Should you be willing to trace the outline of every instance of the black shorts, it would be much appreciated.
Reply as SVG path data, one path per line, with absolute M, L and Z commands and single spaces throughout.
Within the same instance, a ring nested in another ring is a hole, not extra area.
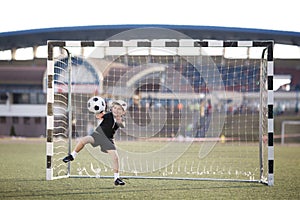
M 100 146 L 102 152 L 107 153 L 107 150 L 116 150 L 115 144 L 114 144 L 113 140 L 108 138 L 103 132 L 99 132 L 95 131 L 96 132 L 93 132 L 91 136 L 94 138 L 94 143 L 90 145 L 94 146 L 92 147 Z

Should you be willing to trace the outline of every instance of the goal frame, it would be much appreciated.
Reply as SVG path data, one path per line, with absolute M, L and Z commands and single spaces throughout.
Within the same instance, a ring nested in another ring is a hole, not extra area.
M 273 50 L 274 42 L 270 40 L 262 41 L 258 40 L 250 41 L 214 41 L 192 40 L 187 44 L 191 47 L 266 47 L 262 57 L 267 61 L 267 119 L 267 129 L 268 133 L 264 133 L 267 135 L 268 147 L 267 146 L 268 151 L 267 155 L 268 163 L 267 170 L 268 168 L 267 181 L 259 180 L 250 180 L 244 182 L 259 182 L 270 186 L 274 185 L 274 144 L 273 140 L 274 136 L 274 127 L 273 110 L 274 98 L 273 83 L 274 69 Z M 53 175 L 53 160 L 52 158 L 54 149 L 53 140 L 54 118 L 53 114 L 54 108 L 53 109 L 54 97 L 54 55 L 53 48 L 58 47 L 66 49 L 70 46 L 71 47 L 123 47 L 124 43 L 121 41 L 107 41 L 103 43 L 103 41 L 63 41 L 51 40 L 47 42 L 48 47 L 47 70 L 47 112 L 46 135 L 46 180 L 52 180 L 56 178 Z M 196 178 L 187 178 L 165 177 L 149 177 L 133 176 L 125 178 L 135 178 L 166 179 L 189 180 L 199 180 L 224 181 L 224 179 Z M 134 43 L 136 48 L 143 47 L 151 47 L 152 41 L 141 40 Z M 167 47 L 180 47 L 181 42 L 172 40 L 171 42 L 166 41 L 162 43 L 162 48 Z M 260 139 L 259 143 L 260 153 L 260 161 L 261 177 L 262 175 L 263 166 L 262 157 L 262 133 L 260 133 Z M 79 177 L 77 176 L 73 176 L 69 174 L 59 178 L 70 177 Z M 242 181 L 240 180 L 225 180 L 226 181 Z M 72 130 L 69 130 L 69 135 L 72 135 Z M 268 56 L 264 58 L 264 53 Z M 69 115 L 71 115 L 71 110 L 69 110 Z M 71 147 L 71 140 L 69 145 Z M 72 139 L 72 136 L 68 137 Z

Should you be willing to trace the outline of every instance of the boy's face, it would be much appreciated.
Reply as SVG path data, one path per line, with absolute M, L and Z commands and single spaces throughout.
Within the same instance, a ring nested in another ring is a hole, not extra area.
M 118 104 L 114 104 L 112 107 L 112 112 L 114 116 L 121 116 L 125 114 L 125 112 L 122 107 L 122 106 Z

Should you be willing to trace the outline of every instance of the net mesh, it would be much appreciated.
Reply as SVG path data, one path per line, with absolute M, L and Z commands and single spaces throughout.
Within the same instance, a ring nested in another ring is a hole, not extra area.
M 110 102 L 115 99 L 121 99 L 129 103 L 125 119 L 126 127 L 118 131 L 115 136 L 115 141 L 120 158 L 120 172 L 124 176 L 210 178 L 218 179 L 259 180 L 264 179 L 266 170 L 261 174 L 261 165 L 266 168 L 266 142 L 263 138 L 267 132 L 267 75 L 266 63 L 259 58 L 249 58 L 249 54 L 244 53 L 245 48 L 236 47 L 233 56 L 226 55 L 227 49 L 221 47 L 221 53 L 210 53 L 219 52 L 220 48 L 215 47 L 183 48 L 134 48 L 123 50 L 115 48 L 68 47 L 71 54 L 70 61 L 63 51 L 59 50 L 55 57 L 54 82 L 54 145 L 53 164 L 54 176 L 63 176 L 69 174 L 77 176 L 103 176 L 112 175 L 112 162 L 109 156 L 101 152 L 99 147 L 94 148 L 88 144 L 71 164 L 70 170 L 61 160 L 74 147 L 78 138 L 91 134 L 98 123 L 94 115 L 87 110 L 87 101 L 91 96 L 98 95 L 104 98 L 107 103 L 106 113 L 110 111 Z M 253 51 L 262 54 L 262 48 L 254 47 L 248 47 L 246 52 Z

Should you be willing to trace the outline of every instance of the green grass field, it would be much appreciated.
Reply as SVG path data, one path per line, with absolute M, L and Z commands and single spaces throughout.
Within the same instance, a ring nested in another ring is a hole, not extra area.
M 0 153 L 1 157 L 0 164 L 1 175 L 0 182 L 0 199 L 74 199 L 173 199 L 300 199 L 300 175 L 299 171 L 300 161 L 300 145 L 275 146 L 275 185 L 271 187 L 257 183 L 201 181 L 163 180 L 129 179 L 125 180 L 127 184 L 122 187 L 115 187 L 110 179 L 78 178 L 69 178 L 50 181 L 45 180 L 46 161 L 45 156 L 45 141 L 42 139 L 28 139 L 24 140 L 20 139 L 0 139 Z

